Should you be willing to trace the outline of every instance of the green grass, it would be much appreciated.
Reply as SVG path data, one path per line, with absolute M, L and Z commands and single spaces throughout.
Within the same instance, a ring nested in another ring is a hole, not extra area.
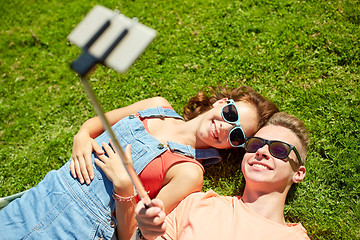
M 360 120 L 360 65 L 360 4 L 358 0 L 331 1 L 275 0 L 242 1 L 224 0 L 147 1 L 143 0 L 129 1 L 100 0 L 96 1 L 14 0 L 0 3 L 0 36 L 0 196 L 5 196 L 33 187 L 51 170 L 61 167 L 71 155 L 72 138 L 84 121 L 95 114 L 75 73 L 70 70 L 69 63 L 79 55 L 80 50 L 66 41 L 67 36 L 96 3 L 112 9 L 118 8 L 128 17 L 137 17 L 142 23 L 155 29 L 158 35 L 151 45 L 126 74 L 120 74 L 101 66 L 91 75 L 91 82 L 106 111 L 126 105 L 142 99 L 159 95 L 167 98 L 180 113 L 188 99 L 205 86 L 227 85 L 232 86 L 249 85 L 274 101 L 283 110 L 296 115 L 305 122 L 311 133 L 312 142 L 307 163 L 307 177 L 297 188 L 292 201 L 285 208 L 288 221 L 301 221 L 312 239 L 360 239 L 359 222 L 360 216 L 359 185 L 360 173 L 359 148 Z M 206 174 L 205 189 L 212 188 L 224 194 L 235 194 L 240 185 L 241 177 L 238 163 L 224 161 Z

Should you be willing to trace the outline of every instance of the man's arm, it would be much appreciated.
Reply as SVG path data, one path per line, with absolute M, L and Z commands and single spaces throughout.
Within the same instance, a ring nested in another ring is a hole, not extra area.
M 151 240 L 155 239 L 159 240 L 164 239 L 172 240 L 177 238 L 187 226 L 189 214 L 198 206 L 199 201 L 202 201 L 203 197 L 203 193 L 193 193 L 188 196 L 170 213 L 166 217 L 164 210 L 164 206 L 161 200 L 157 199 L 152 199 L 152 207 L 146 209 L 144 205 L 140 200 L 135 209 L 135 217 L 138 223 L 138 227 L 145 239 Z M 133 238 L 136 239 L 141 239 L 139 238 Z
M 138 224 L 138 228 L 145 239 L 149 240 L 158 239 L 172 239 L 170 238 L 162 238 L 166 231 L 166 225 L 165 220 L 166 216 L 164 211 L 164 207 L 162 201 L 158 199 L 152 199 L 152 205 L 149 209 L 145 207 L 141 200 L 137 205 L 135 211 L 135 217 Z M 139 239 L 140 240 L 139 235 L 136 231 L 133 235 L 133 240 Z

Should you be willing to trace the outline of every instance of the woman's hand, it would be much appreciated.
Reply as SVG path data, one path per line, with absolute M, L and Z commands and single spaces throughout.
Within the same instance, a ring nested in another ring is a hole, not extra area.
M 95 151 L 97 155 L 103 155 L 104 153 L 103 149 L 100 146 L 94 139 L 92 139 L 88 133 L 84 131 L 79 131 L 74 137 L 73 147 L 72 154 L 72 158 L 70 164 L 70 169 L 71 173 L 74 178 L 78 178 L 81 184 L 85 181 L 88 185 L 94 177 L 94 173 L 91 156 L 93 151 Z
M 95 158 L 95 162 L 103 171 L 112 183 L 114 187 L 114 191 L 118 194 L 123 196 L 130 195 L 134 195 L 134 188 L 130 178 L 122 161 L 120 157 L 113 146 L 111 139 L 109 140 L 111 147 L 106 143 L 103 143 L 102 145 L 107 155 L 103 154 L 104 155 L 98 155 L 98 158 Z M 128 144 L 125 150 L 125 157 L 131 161 L 131 148 Z
M 135 211 L 135 217 L 138 223 L 138 227 L 145 238 L 149 240 L 154 239 L 159 236 L 165 235 L 166 230 L 166 225 L 165 220 L 166 216 L 164 210 L 164 206 L 162 201 L 158 199 L 153 199 L 151 202 L 152 206 L 149 208 L 145 207 L 143 202 L 141 200 L 137 205 Z

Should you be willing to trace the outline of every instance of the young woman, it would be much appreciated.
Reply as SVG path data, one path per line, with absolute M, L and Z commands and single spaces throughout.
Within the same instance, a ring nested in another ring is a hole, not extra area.
M 219 153 L 215 148 L 222 149 L 243 146 L 245 136 L 252 136 L 278 108 L 248 86 L 230 90 L 222 88 L 210 97 L 200 91 L 185 108 L 185 120 L 178 115 L 164 98 L 157 97 L 141 101 L 126 107 L 114 110 L 106 114 L 113 129 L 123 148 L 130 144 L 134 168 L 142 181 L 151 198 L 157 197 L 164 202 L 166 214 L 170 212 L 177 204 L 189 194 L 201 190 L 204 170 L 201 163 L 213 163 L 220 160 Z M 68 236 L 83 239 L 103 238 L 110 240 L 116 227 L 120 239 L 124 237 L 121 230 L 130 222 L 134 225 L 131 221 L 123 221 L 122 216 L 133 209 L 133 203 L 136 194 L 127 187 L 127 175 L 118 174 L 123 166 L 108 144 L 110 136 L 104 130 L 99 118 L 95 117 L 85 122 L 74 138 L 73 156 L 60 170 L 50 172 L 38 186 L 30 190 L 20 199 L 13 202 L 0 212 L 0 231 L 8 233 L 10 237 L 21 238 L 28 236 L 32 238 L 64 238 Z M 125 152 L 130 155 L 129 146 Z M 80 180 L 75 180 L 70 176 L 71 171 L 72 176 Z M 123 222 L 116 222 L 117 217 Z M 115 217 L 112 215 L 115 208 Z

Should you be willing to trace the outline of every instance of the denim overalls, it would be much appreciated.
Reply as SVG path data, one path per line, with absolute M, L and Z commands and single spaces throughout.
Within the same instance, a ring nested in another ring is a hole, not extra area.
M 27 192 L 19 199 L 13 201 L 0 212 L 0 239 L 100 239 L 116 239 L 115 234 L 116 220 L 112 215 L 115 205 L 112 195 L 113 186 L 102 170 L 93 162 L 95 175 L 94 179 L 89 185 L 81 184 L 70 175 L 70 160 L 58 170 L 51 170 L 38 185 Z M 112 128 L 122 147 L 125 148 L 127 144 L 131 144 L 131 149 L 134 168 L 137 173 L 141 172 L 148 163 L 168 149 L 147 132 L 138 117 L 131 115 L 113 125 Z M 191 147 L 168 141 L 169 148 L 173 151 L 202 160 L 204 164 L 212 164 L 220 161 L 220 155 L 216 149 L 192 149 Z M 174 110 L 157 107 L 138 112 L 141 118 L 154 117 L 168 117 L 181 118 Z M 110 135 L 106 132 L 95 139 L 100 145 L 104 142 L 109 142 Z

